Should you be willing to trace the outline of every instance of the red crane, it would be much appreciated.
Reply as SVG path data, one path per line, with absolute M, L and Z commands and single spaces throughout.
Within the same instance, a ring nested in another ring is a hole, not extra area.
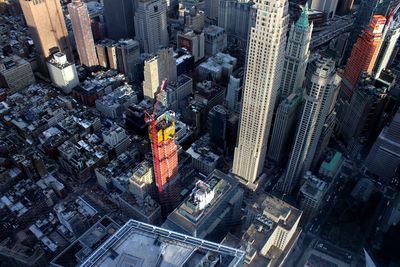
M 153 111 L 151 115 L 146 111 L 145 112 L 145 122 L 150 124 L 149 126 L 149 130 L 152 148 L 153 150 L 153 160 L 154 172 L 156 180 L 157 187 L 159 192 L 163 192 L 163 185 L 161 175 L 159 153 L 158 141 L 157 128 L 157 120 L 156 115 L 158 106 L 161 99 L 162 93 L 163 93 L 165 89 L 167 84 L 167 80 L 165 79 L 164 79 L 161 84 L 157 99 L 154 105 Z

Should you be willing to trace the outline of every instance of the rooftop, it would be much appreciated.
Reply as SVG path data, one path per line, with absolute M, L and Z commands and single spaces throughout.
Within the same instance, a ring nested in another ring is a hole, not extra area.
M 81 267 L 102 266 L 114 266 L 118 267 L 127 266 L 158 266 L 162 267 L 173 266 L 202 266 L 211 266 L 211 264 L 219 262 L 219 266 L 241 266 L 244 258 L 244 252 L 236 249 L 199 239 L 133 220 L 130 220 L 83 263 Z

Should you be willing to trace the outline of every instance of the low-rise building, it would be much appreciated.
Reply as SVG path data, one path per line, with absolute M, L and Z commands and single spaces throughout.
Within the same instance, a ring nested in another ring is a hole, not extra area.
M 241 211 L 240 212 L 243 195 L 243 190 L 239 188 L 239 183 L 233 178 L 215 169 L 208 177 L 205 181 L 198 181 L 190 196 L 168 216 L 163 226 L 168 229 L 200 238 L 204 238 L 216 241 L 221 241 L 231 227 L 240 223 Z
M 186 152 L 192 157 L 192 167 L 196 170 L 206 175 L 211 174 L 217 167 L 222 157 L 213 152 L 210 146 L 210 139 L 207 135 L 200 138 L 192 144 Z
M 17 56 L 13 56 L 11 57 L 7 57 L 0 60 L 0 86 L 6 87 L 9 89 L 8 94 L 10 95 L 23 89 L 36 82 L 33 73 L 31 66 L 26 60 L 21 58 Z
M 243 266 L 244 252 L 236 249 L 190 236 L 133 220 L 130 220 L 83 263 L 81 267 L 101 267 L 122 265 L 124 266 L 138 263 L 144 266 L 162 266 L 166 265 L 175 266 L 223 266 L 238 267 Z

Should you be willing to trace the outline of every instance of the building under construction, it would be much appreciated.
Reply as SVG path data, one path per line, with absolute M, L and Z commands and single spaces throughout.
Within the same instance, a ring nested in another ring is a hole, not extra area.
M 162 210 L 162 214 L 164 218 L 179 204 L 179 194 L 180 188 L 178 178 L 178 163 L 177 146 L 175 142 L 175 116 L 174 112 L 167 111 L 150 124 L 149 131 L 149 136 L 151 141 L 153 158 L 153 165 L 156 184 L 159 194 L 159 199 Z
M 156 179 L 156 184 L 159 192 L 163 192 L 169 184 L 176 178 L 178 171 L 177 172 L 178 166 L 177 145 L 175 143 L 175 127 L 174 112 L 167 111 L 159 117 L 157 119 L 154 124 L 150 126 L 149 136 L 152 144 L 153 159 L 153 163 L 154 171 Z M 156 134 L 153 133 L 155 129 Z
M 164 80 L 161 85 L 157 100 L 154 106 L 152 114 L 145 112 L 145 119 L 146 123 L 149 123 L 149 136 L 151 143 L 153 158 L 153 166 L 156 185 L 159 193 L 159 199 L 162 209 L 162 213 L 164 218 L 176 207 L 179 202 L 179 191 L 180 191 L 178 179 L 178 163 L 177 146 L 175 142 L 175 113 L 172 111 L 168 111 L 157 117 L 157 108 L 160 102 L 161 96 L 166 86 L 166 80 Z

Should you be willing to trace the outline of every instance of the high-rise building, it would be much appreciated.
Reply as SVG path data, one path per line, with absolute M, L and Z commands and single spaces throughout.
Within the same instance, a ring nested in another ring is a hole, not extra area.
M 229 82 L 227 88 L 227 92 L 225 101 L 227 106 L 230 111 L 239 113 L 240 112 L 240 108 L 242 95 L 243 84 L 244 74 L 244 70 L 243 68 L 239 68 L 232 73 L 229 78 Z
M 243 103 L 238 141 L 234 156 L 233 173 L 248 183 L 254 184 L 263 169 L 271 126 L 274 107 L 281 80 L 285 45 L 287 29 L 289 19 L 288 8 L 288 2 L 285 0 L 267 0 L 265 1 L 257 0 L 255 6 L 257 9 L 257 15 L 252 23 L 251 31 L 249 39 L 246 68 Z
M 310 1 L 310 8 L 314 10 L 316 10 L 323 11 L 326 15 L 329 18 L 333 18 L 335 14 L 338 3 L 338 0 L 314 0 Z
M 306 91 L 304 97 L 304 101 L 303 108 L 297 131 L 285 175 L 282 188 L 284 192 L 290 193 L 297 184 L 299 177 L 310 168 L 323 129 L 324 123 L 332 106 L 333 101 L 338 88 L 335 65 L 334 61 L 328 58 L 321 57 L 312 63 L 309 67 L 306 80 Z
M 75 64 L 68 62 L 65 54 L 58 52 L 47 62 L 48 71 L 53 84 L 60 88 L 64 93 L 68 94 L 72 92 L 72 89 L 79 85 L 79 80 L 78 75 Z
M 281 99 L 284 99 L 293 93 L 297 92 L 302 86 L 304 81 L 307 64 L 310 53 L 309 49 L 313 27 L 312 22 L 310 25 L 308 18 L 308 7 L 304 5 L 303 11 L 299 19 L 291 26 L 288 40 L 286 45 L 284 61 L 281 84 L 280 91 L 281 89 Z
M 222 150 L 226 152 L 228 148 L 233 148 L 236 142 L 236 136 L 238 124 L 238 115 L 229 111 L 225 106 L 221 105 L 217 105 L 212 108 L 208 114 L 208 131 L 210 138 L 211 142 Z
M 144 76 L 143 91 L 144 95 L 152 99 L 154 98 L 163 80 L 165 79 L 169 82 L 175 82 L 177 79 L 177 74 L 176 61 L 173 55 L 174 52 L 172 48 L 164 48 L 159 50 L 157 55 L 152 57 L 145 61 L 144 68 Z
M 246 47 L 249 32 L 249 28 L 251 20 L 251 14 L 256 11 L 251 7 L 255 4 L 253 1 L 224 0 L 221 0 L 219 4 L 218 26 L 224 28 L 228 35 L 228 40 L 242 47 Z
M 125 75 L 129 81 L 133 81 L 135 74 L 135 64 L 140 58 L 140 46 L 138 41 L 131 39 L 121 40 L 117 43 L 116 48 L 116 58 L 117 68 L 119 72 L 125 74 Z M 109 47 L 112 48 L 112 46 Z M 110 60 L 110 55 L 109 58 Z M 110 64 L 111 66 L 111 61 Z
M 211 23 L 209 24 L 214 24 L 214 25 L 218 23 L 218 19 L 220 2 L 222 0 L 204 0 L 204 10 L 207 20 Z
M 104 12 L 106 23 L 107 32 L 107 36 L 112 39 L 115 40 L 130 38 L 134 38 L 135 34 L 134 20 L 135 4 L 136 0 L 103 0 L 104 6 Z
M 345 69 L 341 86 L 341 95 L 343 99 L 350 99 L 357 84 L 361 78 L 363 73 L 371 74 L 374 68 L 381 44 L 382 44 L 382 35 L 386 20 L 385 16 L 375 15 L 372 20 L 369 26 L 362 32 L 353 48 L 352 52 Z
M 204 58 L 205 52 L 205 42 L 204 33 L 202 32 L 197 32 L 190 30 L 191 31 L 179 32 L 178 31 L 177 38 L 177 44 L 178 48 L 184 48 L 190 53 L 194 56 L 194 61 L 196 62 L 201 59 Z
M 62 10 L 61 5 L 59 0 L 20 0 L 20 4 L 24 14 L 25 20 L 29 29 L 36 48 L 41 57 L 44 59 L 57 52 L 62 52 L 67 55 L 68 60 L 72 62 L 73 60 L 72 52 L 68 38 L 68 31 L 67 31 Z
M 165 1 L 159 0 L 140 0 L 136 11 L 134 19 L 135 23 L 135 30 L 136 38 L 140 43 L 141 47 L 141 51 L 147 53 L 155 53 L 162 47 L 168 46 L 169 39 L 167 27 L 167 6 Z
M 209 240 L 220 242 L 230 229 L 239 223 L 241 214 L 240 209 L 243 198 L 243 191 L 240 187 L 238 181 L 218 170 L 214 170 L 205 181 L 198 180 L 190 195 L 169 215 L 163 226 L 163 227 L 185 234 L 200 238 L 206 238 Z
M 68 4 L 68 10 L 71 20 L 73 31 L 74 36 L 79 57 L 81 65 L 84 65 L 88 67 L 96 66 L 99 64 L 97 58 L 91 27 L 91 23 L 86 3 L 81 2 L 81 0 L 73 0 L 72 3 Z
M 183 17 L 185 29 L 189 29 L 195 31 L 200 32 L 203 30 L 205 22 L 205 15 L 203 10 L 200 10 L 194 6 L 189 7 L 191 8 L 181 8 L 180 11 L 180 17 Z
M 374 76 L 375 78 L 379 78 L 383 70 L 386 69 L 392 56 L 393 52 L 394 51 L 398 40 L 400 36 L 400 24 L 391 17 L 390 17 L 385 30 L 384 39 L 378 56 L 377 59 L 374 71 Z
M 293 135 L 295 134 L 296 124 L 299 117 L 298 113 L 299 113 L 302 101 L 302 95 L 293 93 L 281 102 L 276 112 L 270 144 L 268 151 L 267 158 L 272 161 L 279 165 L 283 165 L 284 159 L 290 151 L 291 145 L 293 141 Z
M 176 206 L 179 202 L 179 196 L 178 171 L 178 155 L 177 146 L 175 142 L 175 113 L 168 111 L 157 118 L 155 118 L 150 122 L 149 131 L 149 136 L 151 143 L 153 158 L 153 166 L 156 184 L 159 195 L 159 199 L 162 209 L 164 219 Z
M 398 111 L 389 126 L 384 128 L 373 146 L 370 151 L 365 162 L 365 166 L 368 171 L 373 174 L 378 176 L 381 179 L 389 183 L 390 183 L 396 172 L 400 163 L 400 112 Z
M 157 137 L 153 137 L 150 131 L 150 139 L 157 141 L 154 145 L 152 141 L 153 161 L 153 166 L 156 179 L 156 184 L 159 189 L 164 187 L 176 177 L 178 173 L 178 168 L 177 147 L 175 143 L 175 120 L 173 112 L 167 112 L 157 118 L 156 124 L 157 126 Z
M 352 49 L 358 37 L 363 30 L 368 27 L 374 15 L 381 15 L 386 16 L 389 12 L 392 0 L 365 0 L 360 2 L 359 12 L 358 10 L 357 15 L 354 25 L 355 26 L 349 39 L 349 49 Z M 345 58 L 349 58 L 351 50 L 347 50 L 346 53 Z
M 114 41 L 110 39 L 105 39 L 100 42 L 96 44 L 96 50 L 99 63 L 99 65 L 105 68 L 113 69 L 116 70 L 118 69 L 117 62 L 117 42 Z
M 370 137 L 371 131 L 377 127 L 382 118 L 382 113 L 387 102 L 388 87 L 382 83 L 377 82 L 370 77 L 365 77 L 360 81 L 358 86 L 350 101 L 343 120 L 340 121 L 341 125 L 341 133 L 346 141 L 350 141 L 354 137 L 363 137 L 367 139 Z

